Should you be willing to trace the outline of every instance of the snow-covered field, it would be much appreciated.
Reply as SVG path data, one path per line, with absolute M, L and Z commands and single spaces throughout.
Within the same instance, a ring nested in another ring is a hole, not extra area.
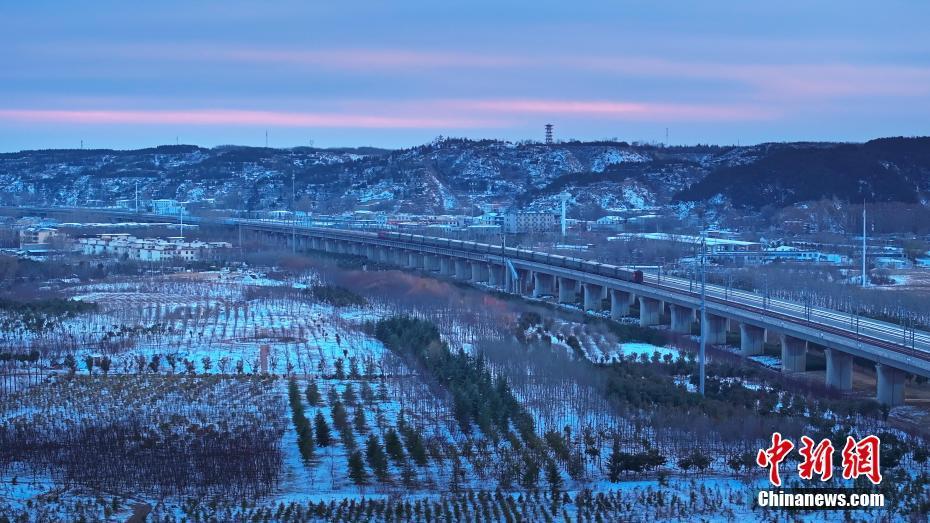
M 140 506 L 153 510 L 155 518 L 309 520 L 358 519 L 344 500 L 358 501 L 377 512 L 400 500 L 435 511 L 487 511 L 488 520 L 506 519 L 504 510 L 534 521 L 599 513 L 602 520 L 672 519 L 693 520 L 769 519 L 774 515 L 752 508 L 752 495 L 760 485 L 760 474 L 733 473 L 720 455 L 700 476 L 678 472 L 676 462 L 694 449 L 680 444 L 677 429 L 660 430 L 649 412 L 621 410 L 604 394 L 603 383 L 586 379 L 584 367 L 563 365 L 568 360 L 625 365 L 683 365 L 688 353 L 676 347 L 621 340 L 601 327 L 554 315 L 545 328 L 535 325 L 523 334 L 557 358 L 542 358 L 513 343 L 511 330 L 447 308 L 398 310 L 396 304 L 376 302 L 338 307 L 313 299 L 308 291 L 321 280 L 313 274 L 290 280 L 274 273 L 221 271 L 126 279 L 69 288 L 71 299 L 96 303 L 97 309 L 64 319 L 37 333 L 22 329 L 0 332 L 0 350 L 40 349 L 39 379 L 0 400 L 0 432 L 10 451 L 0 457 L 0 514 L 32 514 L 36 520 L 125 518 Z M 523 465 L 528 451 L 515 435 L 495 436 L 459 424 L 447 388 L 370 335 L 365 323 L 400 313 L 416 315 L 433 321 L 452 350 L 482 355 L 494 375 L 505 378 L 519 404 L 531 415 L 544 452 L 562 440 L 570 457 L 552 461 L 569 503 L 538 493 L 552 481 L 542 469 L 526 488 Z M 626 474 L 619 483 L 606 481 L 605 471 L 614 441 L 634 453 L 648 440 L 661 447 L 668 460 L 663 473 Z M 772 396 L 773 412 L 798 410 L 797 401 L 758 380 L 725 377 L 718 385 Z M 291 379 L 300 391 L 299 403 L 314 429 L 311 457 L 301 451 L 288 385 Z M 388 457 L 383 477 L 377 477 L 369 455 L 370 440 L 383 447 L 396 434 L 403 450 Z M 364 485 L 351 476 L 350 456 L 358 451 L 368 476 Z M 676 376 L 677 392 L 695 390 L 687 375 Z M 483 499 L 476 492 L 497 489 L 511 494 Z M 329 430 L 330 442 L 320 437 L 318 417 Z M 601 500 L 584 500 L 585 488 Z M 821 520 L 835 519 L 832 513 L 817 513 Z M 506 486 L 500 481 L 510 473 L 515 474 Z

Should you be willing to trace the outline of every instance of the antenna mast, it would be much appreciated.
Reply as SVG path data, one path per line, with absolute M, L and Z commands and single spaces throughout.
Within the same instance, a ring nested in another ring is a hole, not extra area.
M 862 272 L 861 283 L 862 287 L 868 287 L 867 270 L 867 240 L 866 211 L 865 201 L 863 201 L 862 218 Z
M 550 123 L 545 125 L 545 145 L 553 145 L 553 124 Z
M 706 270 L 705 266 L 706 252 L 706 232 L 702 229 L 701 238 L 701 298 L 700 302 L 701 308 L 701 325 L 700 338 L 699 361 L 699 392 L 703 397 L 705 392 L 705 363 L 706 359 L 705 355 L 707 332 L 706 293 Z

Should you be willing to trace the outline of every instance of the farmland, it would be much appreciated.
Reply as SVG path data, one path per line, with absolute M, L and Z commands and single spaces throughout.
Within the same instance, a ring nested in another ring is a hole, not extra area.
M 840 440 L 847 434 L 882 434 L 887 480 L 880 488 L 900 514 L 927 513 L 927 447 L 923 434 L 887 423 L 876 403 L 814 394 L 761 367 L 712 356 L 706 398 L 694 393 L 694 351 L 658 331 L 586 318 L 576 312 L 489 295 L 468 287 L 397 271 L 365 271 L 346 260 L 290 258 L 280 255 L 248 257 L 208 270 L 106 276 L 69 285 L 29 307 L 13 304 L 2 307 L 0 425 L 0 520 L 119 519 L 141 511 L 158 520 L 225 521 L 381 520 L 408 521 L 581 520 L 730 518 L 769 519 L 775 514 L 754 506 L 752 495 L 766 479 L 753 460 L 774 430 L 797 440 L 803 434 Z

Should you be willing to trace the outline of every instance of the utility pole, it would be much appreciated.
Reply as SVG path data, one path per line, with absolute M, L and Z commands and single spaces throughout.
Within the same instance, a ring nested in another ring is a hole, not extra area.
M 295 174 L 296 173 L 292 172 L 292 197 L 291 201 L 292 223 L 292 253 L 296 253 L 296 223 L 297 219 L 296 210 L 296 201 L 295 178 Z
M 866 237 L 867 233 L 866 222 L 866 211 L 865 200 L 863 201 L 862 216 L 862 272 L 861 283 L 862 287 L 868 287 L 867 276 L 867 242 Z
M 138 213 L 139 209 L 138 185 L 138 179 L 135 183 L 135 212 Z
M 706 242 L 705 233 L 702 229 L 701 240 L 701 298 L 700 302 L 701 310 L 701 327 L 700 338 L 699 361 L 699 392 L 703 397 L 705 393 L 705 374 L 707 326 L 706 299 L 706 268 L 705 264 L 706 254 Z

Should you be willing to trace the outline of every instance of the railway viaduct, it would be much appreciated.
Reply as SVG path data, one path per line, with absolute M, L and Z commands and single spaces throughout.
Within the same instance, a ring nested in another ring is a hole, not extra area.
M 343 230 L 320 228 L 305 228 L 257 222 L 242 222 L 242 227 L 268 240 L 299 251 L 314 250 L 362 256 L 376 262 L 480 284 L 522 296 L 551 297 L 559 303 L 581 305 L 584 310 L 609 316 L 617 321 L 638 309 L 640 326 L 654 326 L 667 319 L 671 332 L 690 334 L 694 326 L 706 327 L 707 343 L 713 345 L 726 343 L 728 329 L 739 330 L 740 354 L 747 356 L 761 355 L 766 341 L 780 343 L 782 370 L 786 374 L 806 371 L 808 343 L 825 347 L 827 385 L 841 391 L 849 391 L 852 387 L 854 356 L 874 363 L 877 377 L 876 398 L 882 404 L 893 406 L 903 404 L 905 383 L 908 374 L 930 377 L 930 334 L 922 331 L 903 331 L 901 326 L 870 319 L 763 297 L 751 293 L 708 286 L 706 294 L 707 326 L 700 326 L 700 295 L 687 280 L 647 276 L 642 283 L 533 260 L 533 252 L 483 244 L 478 251 L 408 242 L 372 234 L 365 235 Z
M 293 223 L 256 220 L 192 218 L 188 221 L 235 227 L 258 238 L 300 251 L 314 250 L 363 256 L 373 261 L 480 284 L 522 296 L 550 297 L 560 303 L 581 305 L 585 311 L 620 319 L 637 310 L 641 326 L 654 326 L 668 320 L 670 331 L 688 335 L 694 327 L 705 331 L 708 345 L 725 344 L 729 330 L 738 331 L 742 356 L 762 355 L 765 342 L 777 342 L 781 347 L 782 372 L 788 373 L 805 372 L 809 343 L 825 348 L 827 386 L 848 392 L 852 387 L 854 357 L 874 363 L 876 371 L 876 400 L 892 407 L 903 403 L 907 375 L 930 377 L 930 332 L 903 329 L 902 326 L 842 312 L 763 297 L 753 293 L 708 285 L 706 292 L 707 325 L 700 325 L 700 295 L 688 280 L 648 275 L 640 282 L 586 269 L 586 261 L 524 250 L 466 242 L 442 245 L 443 239 L 433 238 L 430 244 L 401 239 L 404 235 L 384 235 L 332 228 L 299 226 Z M 171 217 L 95 209 L 95 213 L 144 221 L 176 221 Z M 6 208 L 4 212 L 29 212 L 48 215 L 90 211 L 72 208 Z

